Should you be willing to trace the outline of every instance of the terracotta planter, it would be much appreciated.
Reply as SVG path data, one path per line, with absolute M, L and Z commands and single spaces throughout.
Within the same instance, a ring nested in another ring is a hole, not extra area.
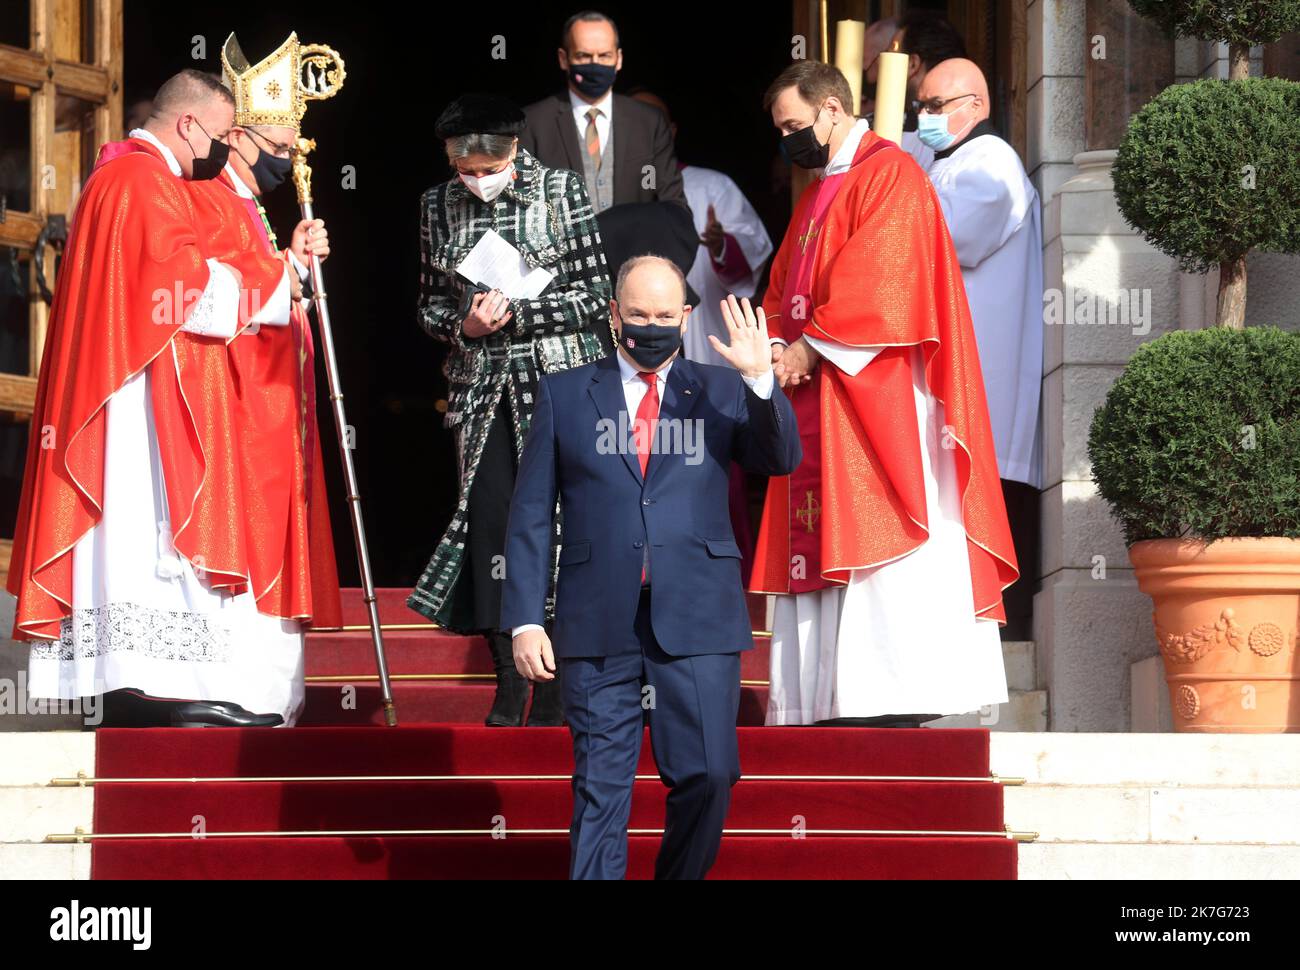
M 1300 621 L 1300 540 L 1280 538 L 1232 538 L 1209 544 L 1183 540 L 1157 540 L 1135 543 L 1129 550 L 1139 588 L 1153 599 L 1156 632 L 1170 692 L 1176 732 L 1275 733 L 1300 731 L 1300 678 L 1296 667 L 1297 626 Z

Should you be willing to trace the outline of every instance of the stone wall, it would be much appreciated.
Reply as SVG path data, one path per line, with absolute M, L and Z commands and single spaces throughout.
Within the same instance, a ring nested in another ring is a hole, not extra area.
M 1049 693 L 1049 730 L 1112 732 L 1168 723 L 1157 710 L 1133 710 L 1133 703 L 1156 704 L 1159 695 L 1130 681 L 1130 666 L 1157 655 L 1149 600 L 1137 590 L 1120 530 L 1092 483 L 1086 445 L 1092 415 L 1137 346 L 1173 329 L 1197 329 L 1213 323 L 1218 272 L 1197 276 L 1181 273 L 1174 261 L 1152 248 L 1125 223 L 1115 203 L 1109 172 L 1117 144 L 1098 144 L 1123 132 L 1113 95 L 1153 85 L 1152 64 L 1170 65 L 1169 83 L 1228 76 L 1225 46 L 1154 36 L 1123 0 L 1029 0 L 1028 168 L 1044 202 L 1044 284 L 1050 298 L 1055 292 L 1066 305 L 1066 320 L 1086 319 L 1098 304 L 1119 314 L 1124 294 L 1138 293 L 1149 316 L 1124 323 L 1045 323 L 1043 401 L 1045 488 L 1042 498 L 1041 588 L 1035 599 L 1038 686 Z M 1248 323 L 1300 328 L 1300 296 L 1293 285 L 1300 267 L 1294 257 L 1258 253 L 1249 260 Z M 1125 60 L 1100 66 L 1088 62 L 1098 50 L 1098 29 L 1104 32 L 1106 58 Z M 1252 58 L 1252 72 L 1261 71 L 1260 50 Z M 1126 75 L 1124 63 L 1141 65 Z

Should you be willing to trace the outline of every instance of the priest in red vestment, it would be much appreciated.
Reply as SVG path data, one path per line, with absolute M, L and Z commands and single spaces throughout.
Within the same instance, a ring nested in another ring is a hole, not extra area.
M 32 640 L 29 687 L 32 696 L 70 699 L 126 690 L 170 702 L 172 724 L 271 725 L 293 723 L 303 702 L 292 686 L 293 667 L 302 663 L 301 621 L 311 614 L 304 595 L 274 604 L 278 612 L 260 613 L 257 599 L 282 581 L 283 552 L 264 540 L 269 522 L 257 500 L 247 498 L 245 417 L 229 349 L 262 324 L 287 324 L 289 300 L 297 283 L 282 261 L 256 249 L 248 221 L 225 218 L 190 188 L 222 173 L 234 101 L 215 76 L 184 70 L 158 90 L 151 119 L 125 142 L 105 146 L 75 211 L 59 277 L 44 352 L 8 586 L 17 597 L 15 637 Z
M 998 626 L 1005 621 L 1001 592 L 1017 578 L 974 336 L 959 267 L 939 203 L 925 174 L 901 148 L 879 137 L 845 108 L 853 103 L 848 83 L 834 66 L 806 60 L 790 65 L 770 87 L 765 100 L 791 162 L 819 172 L 798 201 L 773 265 L 765 303 L 778 376 L 792 399 L 803 440 L 803 462 L 793 475 L 770 482 L 750 589 L 776 595 L 768 724 L 837 723 L 904 726 L 1004 703 L 1007 697 Z

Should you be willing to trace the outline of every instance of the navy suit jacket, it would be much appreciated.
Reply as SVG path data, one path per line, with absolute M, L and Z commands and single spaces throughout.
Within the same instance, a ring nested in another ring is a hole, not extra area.
M 612 355 L 593 363 L 543 377 L 518 473 L 509 516 L 501 629 L 543 623 L 551 560 L 552 517 L 558 495 L 563 527 L 552 644 L 556 657 L 594 657 L 641 651 L 633 626 L 640 594 L 644 548 L 649 543 L 652 630 L 660 647 L 672 656 L 736 653 L 753 647 L 739 551 L 731 526 L 728 506 L 730 465 L 734 459 L 750 472 L 770 476 L 790 475 L 802 457 L 794 411 L 780 387 L 765 401 L 752 392 L 735 369 L 676 359 L 669 370 L 660 410 L 658 453 L 652 452 L 644 481 L 634 443 L 625 440 L 631 425 L 617 359 Z

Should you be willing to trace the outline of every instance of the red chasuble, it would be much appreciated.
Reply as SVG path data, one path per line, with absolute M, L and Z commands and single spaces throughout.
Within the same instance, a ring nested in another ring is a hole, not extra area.
M 185 182 L 171 173 L 160 153 L 146 142 L 134 139 L 105 147 L 77 205 L 59 274 L 44 349 L 7 587 L 17 598 L 15 629 L 19 637 L 56 639 L 72 605 L 72 548 L 102 517 L 106 403 L 129 379 L 149 368 L 155 421 L 174 543 L 178 553 L 205 569 L 211 586 L 241 592 L 270 560 L 250 539 L 241 502 L 235 399 L 225 342 L 180 330 L 209 279 L 206 259 L 221 251 L 241 252 L 229 238 L 215 236 L 203 222 Z M 278 260 L 254 256 L 250 245 L 241 256 L 222 259 L 239 274 L 245 291 L 271 293 L 284 269 Z M 246 323 L 250 301 L 242 299 L 240 317 Z M 227 223 L 220 234 L 238 233 L 238 227 Z
M 257 333 L 245 332 L 229 342 L 229 349 L 238 402 L 244 459 L 240 466 L 245 480 L 245 500 L 262 537 L 283 536 L 285 541 L 270 586 L 257 589 L 259 612 L 286 617 L 308 618 L 314 627 L 342 625 L 338 578 L 316 422 L 314 360 L 309 321 L 303 308 L 294 302 L 288 326 L 261 326 Z M 255 201 L 240 197 L 225 172 L 216 181 L 188 183 L 204 220 L 242 222 L 246 230 L 232 236 L 218 235 L 276 260 L 291 273 L 296 271 L 272 244 Z M 228 253 L 215 256 L 225 263 Z
M 770 480 L 750 588 L 758 593 L 797 594 L 846 584 L 852 571 L 890 563 L 917 549 L 929 535 L 911 361 L 914 346 L 923 352 L 927 388 L 945 407 L 944 439 L 956 457 L 976 616 L 1006 621 L 1001 593 L 1018 575 L 1001 489 L 977 350 L 959 265 L 937 198 L 924 172 L 898 147 L 868 131 L 847 171 L 812 183 L 801 196 L 774 261 L 764 306 L 771 336 L 793 343 L 803 334 L 853 347 L 884 347 L 857 376 L 849 376 L 827 361 L 819 363 L 811 382 L 789 390 L 802 437 L 804 461 L 792 476 Z

